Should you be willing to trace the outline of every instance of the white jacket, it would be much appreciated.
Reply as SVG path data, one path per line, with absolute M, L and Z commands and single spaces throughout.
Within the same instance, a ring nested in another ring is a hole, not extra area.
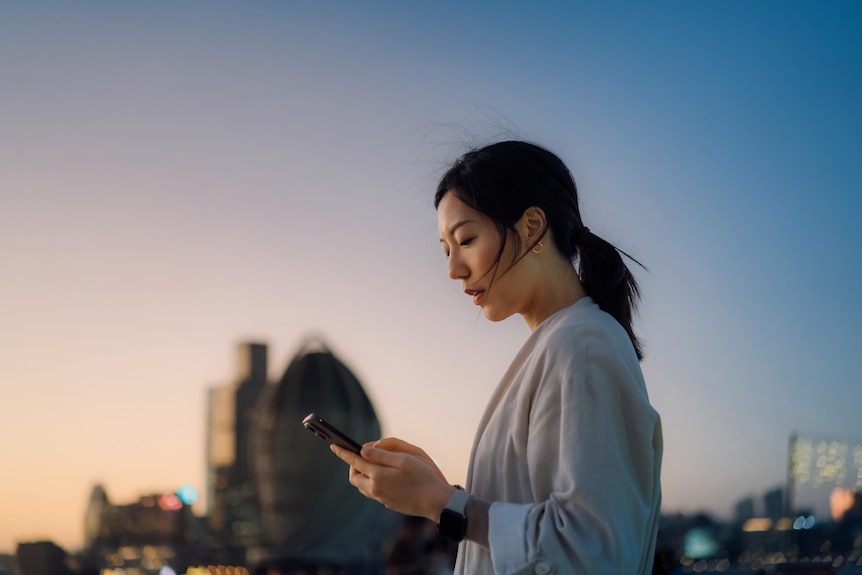
M 467 540 L 459 546 L 456 574 L 609 574 L 630 575 L 651 573 L 661 503 L 660 470 L 662 451 L 662 435 L 659 414 L 651 407 L 636 354 L 625 330 L 588 297 L 546 319 L 528 338 L 491 398 L 476 433 L 465 490 L 492 503 L 489 514 L 489 550 Z

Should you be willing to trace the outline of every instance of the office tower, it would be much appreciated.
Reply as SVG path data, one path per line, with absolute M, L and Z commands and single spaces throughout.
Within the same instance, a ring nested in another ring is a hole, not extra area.
M 750 496 L 742 499 L 737 502 L 734 507 L 734 520 L 739 523 L 743 523 L 749 519 L 755 517 L 755 513 L 754 498 Z
M 259 523 L 257 501 L 251 474 L 250 449 L 250 434 L 256 415 L 257 404 L 267 383 L 267 345 L 259 343 L 245 342 L 238 346 L 237 370 L 233 379 L 225 385 L 210 389 L 208 395 L 207 424 L 207 512 L 210 527 L 219 546 L 228 549 L 242 549 L 257 542 L 259 535 Z
M 813 513 L 816 518 L 824 521 L 830 519 L 833 494 L 848 490 L 852 492 L 862 490 L 862 440 L 822 436 L 801 436 L 795 434 L 791 437 L 789 459 L 787 498 L 791 514 Z
M 784 517 L 785 506 L 784 505 L 784 491 L 781 487 L 777 487 L 766 492 L 763 497 L 764 505 L 764 517 L 771 519 L 774 522 Z
M 106 491 L 102 485 L 98 484 L 93 487 L 85 513 L 84 524 L 84 546 L 88 549 L 96 547 L 106 543 L 110 532 L 109 516 L 111 511 L 111 505 L 108 499 Z
M 398 526 L 398 517 L 376 502 L 363 498 L 347 480 L 347 466 L 329 451 L 328 444 L 302 427 L 301 421 L 310 411 L 320 415 L 361 443 L 381 438 L 381 430 L 373 407 L 356 376 L 319 340 L 308 340 L 290 363 L 280 381 L 268 388 L 260 403 L 260 415 L 255 432 L 255 465 L 262 515 L 262 545 L 249 556 L 258 569 L 271 568 L 288 572 L 300 565 L 343 566 L 378 560 L 382 542 L 394 534 Z

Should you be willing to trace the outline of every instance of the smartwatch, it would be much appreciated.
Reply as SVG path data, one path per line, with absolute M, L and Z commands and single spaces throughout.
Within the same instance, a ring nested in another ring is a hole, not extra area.
M 467 519 L 465 513 L 466 504 L 470 497 L 469 493 L 458 487 L 441 513 L 438 525 L 438 533 L 442 536 L 455 541 L 460 541 L 464 539 L 467 531 Z

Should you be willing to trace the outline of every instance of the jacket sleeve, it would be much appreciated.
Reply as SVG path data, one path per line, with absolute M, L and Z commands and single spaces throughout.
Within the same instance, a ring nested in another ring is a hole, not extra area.
M 557 573 L 620 574 L 649 573 L 652 564 L 661 494 L 659 477 L 662 445 L 660 419 L 649 403 L 637 361 L 619 357 L 621 351 L 594 341 L 581 357 L 550 353 L 530 396 L 528 435 L 526 453 L 530 485 L 536 504 L 492 503 L 489 513 L 489 543 L 495 573 Z

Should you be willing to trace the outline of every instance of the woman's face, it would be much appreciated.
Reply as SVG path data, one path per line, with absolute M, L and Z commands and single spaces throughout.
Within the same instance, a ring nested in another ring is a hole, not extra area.
M 518 263 L 509 269 L 516 256 L 511 240 L 507 242 L 499 263 L 495 263 L 502 239 L 496 224 L 486 216 L 468 206 L 451 193 L 445 193 L 437 208 L 439 231 L 443 250 L 448 258 L 448 273 L 450 278 L 461 281 L 465 293 L 472 297 L 474 303 L 482 308 L 484 314 L 489 320 L 499 321 L 521 311 L 526 303 L 527 296 Z

